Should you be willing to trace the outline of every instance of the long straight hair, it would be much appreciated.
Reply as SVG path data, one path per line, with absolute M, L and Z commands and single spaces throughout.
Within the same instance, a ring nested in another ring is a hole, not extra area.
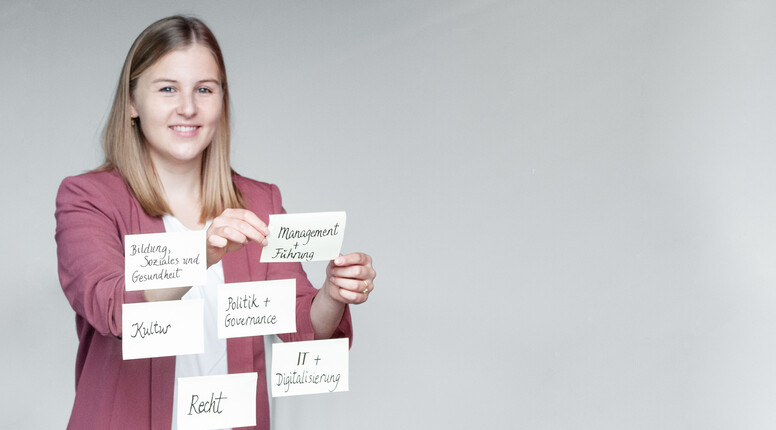
M 211 51 L 218 65 L 223 96 L 222 113 L 217 130 L 212 141 L 203 152 L 201 175 L 201 222 L 216 217 L 226 208 L 245 208 L 243 198 L 233 183 L 229 157 L 230 145 L 229 93 L 223 56 L 215 36 L 201 20 L 191 17 L 176 15 L 159 20 L 147 27 L 137 38 L 130 49 L 124 62 L 110 114 L 103 133 L 103 143 L 105 154 L 105 163 L 96 170 L 117 170 L 121 175 L 148 216 L 160 217 L 171 213 L 139 126 L 135 126 L 131 117 L 131 104 L 134 90 L 141 75 L 161 58 L 173 51 L 187 48 L 194 44 L 201 44 Z

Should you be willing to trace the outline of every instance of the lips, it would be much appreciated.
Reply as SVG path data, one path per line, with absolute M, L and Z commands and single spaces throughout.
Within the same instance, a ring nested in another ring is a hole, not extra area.
M 176 125 L 168 127 L 177 135 L 183 137 L 189 137 L 193 136 L 197 134 L 200 126 L 188 125 Z

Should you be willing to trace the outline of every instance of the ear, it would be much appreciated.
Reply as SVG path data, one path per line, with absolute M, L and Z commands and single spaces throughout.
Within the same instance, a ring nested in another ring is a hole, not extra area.
M 134 103 L 133 101 L 130 105 L 130 114 L 132 118 L 136 118 L 140 116 L 135 108 Z

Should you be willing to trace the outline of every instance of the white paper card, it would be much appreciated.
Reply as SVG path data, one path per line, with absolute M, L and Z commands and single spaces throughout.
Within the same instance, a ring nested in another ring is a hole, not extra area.
M 178 378 L 177 421 L 178 429 L 183 430 L 193 429 L 198 430 L 252 426 L 256 426 L 256 402 L 257 372 L 199 377 L 190 377 Z
M 325 340 L 279 343 L 272 344 L 272 367 L 270 375 L 272 396 L 275 397 L 348 391 L 349 350 L 347 338 Z
M 131 291 L 207 284 L 207 264 L 205 230 L 202 231 L 125 235 L 125 290 Z
M 346 212 L 325 212 L 323 213 L 291 214 L 278 214 L 270 215 L 268 227 L 271 234 L 267 237 L 268 245 L 262 249 L 260 262 L 287 262 L 320 261 L 330 260 L 339 256 L 344 236 L 346 217 Z
M 226 338 L 252 336 L 296 332 L 296 279 L 291 279 L 276 280 L 226 284 L 218 286 L 218 338 Z
M 122 305 L 122 351 L 124 360 L 143 358 L 204 353 L 204 343 L 203 299 L 126 304 Z

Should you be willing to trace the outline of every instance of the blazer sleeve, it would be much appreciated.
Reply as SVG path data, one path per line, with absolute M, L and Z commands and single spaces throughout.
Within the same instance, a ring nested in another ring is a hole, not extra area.
M 83 176 L 65 178 L 60 186 L 56 200 L 56 235 L 59 277 L 63 291 L 75 312 L 82 317 L 100 334 L 120 337 L 122 333 L 122 304 L 145 301 L 141 291 L 125 292 L 124 279 L 124 253 L 119 209 L 112 201 L 116 196 L 98 182 Z
M 310 314 L 312 302 L 319 291 L 311 285 L 301 264 L 297 262 L 273 263 L 268 265 L 268 279 L 296 279 L 296 319 L 297 329 L 296 333 L 283 334 L 277 335 L 285 342 L 293 341 L 314 340 L 314 334 Z M 352 346 L 353 335 L 352 324 L 349 306 L 346 306 L 341 320 L 331 338 L 349 338 L 349 342 Z M 281 196 L 278 188 L 274 183 L 271 187 L 272 213 L 286 214 L 286 212 L 282 206 Z

